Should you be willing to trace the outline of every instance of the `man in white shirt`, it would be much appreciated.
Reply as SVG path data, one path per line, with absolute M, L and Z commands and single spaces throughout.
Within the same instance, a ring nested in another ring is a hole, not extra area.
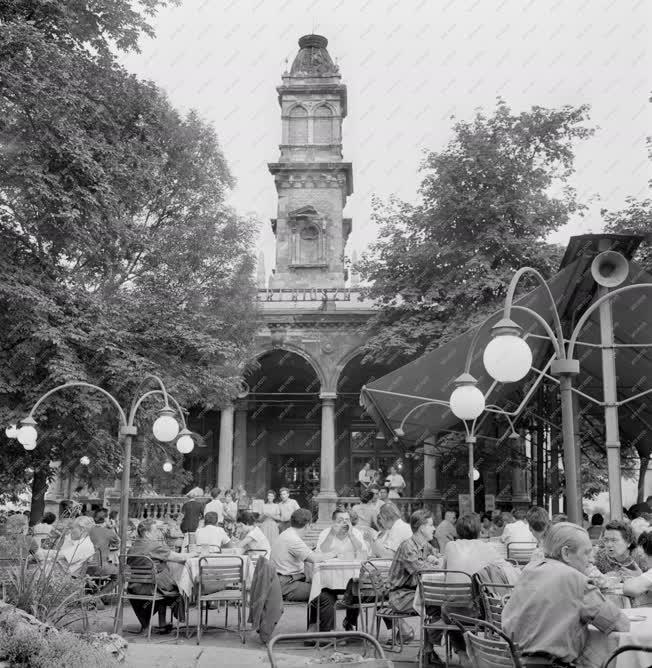
M 439 547 L 440 553 L 444 553 L 447 543 L 457 538 L 457 534 L 455 526 L 456 518 L 456 513 L 453 511 L 445 511 L 444 518 L 437 526 L 435 532 L 435 538 Z
M 311 512 L 304 509 L 299 509 L 292 513 L 290 520 L 290 527 L 281 533 L 273 542 L 271 548 L 271 561 L 275 568 L 280 582 L 283 599 L 289 601 L 308 601 L 310 596 L 311 584 L 306 581 L 304 570 L 304 562 L 317 563 L 337 557 L 334 552 L 329 553 L 313 552 L 302 539 L 311 520 Z M 310 604 L 309 631 L 316 631 L 316 611 L 319 604 L 320 616 L 320 631 L 328 631 L 334 628 L 334 612 L 335 596 L 328 590 L 322 590 L 321 594 Z
M 279 532 L 282 532 L 290 527 L 290 519 L 293 513 L 300 508 L 296 500 L 290 498 L 290 493 L 288 489 L 284 487 L 279 490 L 280 498 L 278 505 L 278 510 L 280 515 Z
M 515 521 L 505 525 L 501 539 L 502 542 L 506 545 L 517 542 L 520 543 L 538 543 L 535 537 L 532 533 L 527 522 L 525 521 L 527 513 L 524 509 L 516 509 L 513 514 Z
M 405 480 L 402 475 L 398 473 L 396 467 L 392 466 L 386 479 L 385 487 L 388 487 L 388 495 L 389 499 L 396 498 L 400 498 L 401 495 L 406 486 Z
M 371 470 L 371 466 L 370 462 L 366 462 L 363 467 L 359 472 L 358 476 L 358 480 L 360 487 L 360 492 L 368 488 L 373 482 L 374 478 L 373 474 Z
M 224 512 L 223 503 L 219 499 L 221 492 L 220 488 L 214 488 L 211 492 L 212 500 L 205 505 L 204 510 L 204 514 L 212 512 L 216 513 L 218 518 L 217 524 L 222 525 L 224 520 Z
M 336 510 L 332 516 L 333 523 L 331 527 L 323 530 L 319 535 L 316 547 L 317 551 L 322 552 L 333 552 L 337 554 L 337 558 L 353 560 L 358 559 L 365 560 L 368 556 L 368 549 L 362 533 L 353 527 L 349 513 L 344 510 Z
M 216 512 L 209 512 L 204 514 L 204 527 L 198 528 L 196 532 L 196 542 L 198 546 L 205 545 L 221 548 L 228 547 L 230 543 L 230 539 L 225 530 L 217 525 L 218 517 Z
M 393 559 L 398 548 L 403 541 L 412 537 L 412 531 L 410 525 L 400 518 L 400 513 L 397 508 L 393 503 L 387 503 L 380 508 L 378 518 L 378 523 L 382 529 L 372 546 L 372 556 L 378 558 Z

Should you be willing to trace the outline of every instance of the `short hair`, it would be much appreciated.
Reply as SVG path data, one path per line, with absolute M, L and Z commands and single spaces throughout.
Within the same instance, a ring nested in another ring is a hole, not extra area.
M 385 492 L 387 494 L 389 493 L 388 489 L 385 487 L 380 487 L 379 490 L 379 494 L 383 492 Z
M 591 518 L 591 525 L 594 526 L 599 526 L 603 525 L 604 521 L 604 518 L 602 514 L 598 513 L 594 513 Z
M 220 496 L 221 492 L 220 488 L 216 487 L 211 490 L 211 497 L 214 499 L 218 498 Z
M 360 497 L 360 501 L 364 504 L 369 502 L 373 499 L 374 495 L 373 491 L 369 490 L 370 489 L 366 489 L 361 492 Z
M 496 516 L 498 517 L 494 517 L 492 521 L 494 525 L 498 528 L 503 528 L 505 523 L 505 522 L 502 516 Z
M 652 557 L 652 531 L 645 531 L 641 533 L 638 539 L 638 544 L 642 549 L 646 555 Z
M 391 503 L 388 503 L 381 506 L 379 510 L 378 515 L 384 522 L 388 522 L 392 520 L 396 520 L 401 518 L 400 512 L 395 504 Z
M 137 533 L 139 537 L 143 537 L 153 529 L 156 525 L 156 520 L 152 519 L 144 519 L 138 524 L 137 529 Z
M 234 491 L 235 490 L 229 489 L 227 490 L 225 490 L 224 495 L 230 495 L 232 499 L 235 499 L 236 495 Z
M 82 516 L 75 519 L 72 526 L 77 526 L 87 531 L 95 525 L 94 520 L 87 516 Z
M 258 514 L 253 512 L 249 510 L 242 510 L 237 513 L 237 520 L 242 523 L 249 526 L 255 525 Z
M 101 524 L 105 521 L 106 517 L 106 511 L 102 509 L 103 510 L 99 510 L 95 511 L 94 516 L 94 520 L 96 524 Z
M 276 493 L 275 491 L 270 489 L 266 492 L 266 496 L 269 496 L 270 494 L 274 497 L 276 497 Z
M 521 521 L 525 519 L 527 515 L 527 511 L 521 508 L 519 508 L 514 510 L 513 515 L 514 519 L 518 521 Z
M 457 514 L 456 511 L 452 510 L 446 510 L 444 514 L 444 519 L 449 515 L 453 515 L 454 518 Z
M 620 520 L 611 520 L 604 528 L 605 532 L 610 530 L 619 532 L 627 544 L 630 551 L 636 547 L 636 540 L 631 525 Z
M 561 560 L 563 547 L 568 547 L 571 551 L 576 552 L 584 540 L 588 540 L 588 532 L 582 527 L 573 523 L 567 522 L 560 522 L 551 526 L 546 533 L 543 543 L 544 551 L 545 556 L 557 560 Z
M 289 493 L 291 491 L 286 487 L 282 487 L 279 489 L 279 493 L 285 491 Z
M 550 526 L 551 522 L 547 512 L 543 507 L 537 506 L 533 506 L 526 512 L 526 518 L 529 525 L 532 530 L 540 533 L 546 530 L 546 528 Z
M 457 521 L 455 526 L 457 534 L 460 539 L 477 539 L 481 530 L 481 525 L 479 516 L 475 513 L 468 513 L 461 516 Z
M 431 512 L 427 510 L 418 510 L 413 512 L 410 518 L 410 526 L 413 533 L 416 533 L 420 527 L 426 524 L 433 516 Z
M 301 529 L 312 522 L 312 513 L 308 510 L 299 508 L 293 512 L 290 518 L 290 527 L 297 529 Z
M 46 512 L 43 516 L 42 519 L 42 523 L 48 524 L 52 524 L 56 521 L 56 517 L 54 513 L 50 512 Z
M 342 507 L 335 509 L 332 514 L 332 520 L 336 519 L 338 515 L 345 514 L 349 514 L 350 516 L 350 511 Z
M 204 524 L 207 525 L 217 525 L 218 521 L 218 516 L 217 512 L 209 511 L 204 516 Z
M 569 521 L 568 520 L 567 515 L 563 513 L 558 513 L 552 516 L 552 524 L 556 524 Z

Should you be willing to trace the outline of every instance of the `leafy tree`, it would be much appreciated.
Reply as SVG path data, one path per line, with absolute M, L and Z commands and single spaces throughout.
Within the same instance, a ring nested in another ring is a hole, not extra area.
M 513 273 L 521 266 L 530 265 L 549 277 L 557 268 L 561 249 L 544 241 L 548 234 L 567 222 L 571 214 L 581 214 L 583 208 L 567 180 L 573 172 L 573 143 L 590 136 L 592 130 L 586 126 L 588 107 L 552 109 L 537 107 L 517 115 L 500 99 L 491 116 L 479 111 L 472 121 L 458 121 L 453 128 L 454 137 L 441 152 L 427 152 L 421 168 L 424 174 L 420 189 L 420 200 L 415 206 L 391 197 L 388 202 L 374 201 L 373 218 L 380 230 L 379 238 L 359 264 L 362 277 L 371 283 L 368 294 L 379 301 L 380 311 L 371 324 L 371 336 L 367 348 L 367 360 L 403 362 L 448 341 L 498 308 Z
M 255 329 L 253 286 L 255 220 L 241 219 L 224 202 L 233 181 L 213 129 L 192 112 L 183 118 L 173 109 L 164 94 L 151 83 L 140 81 L 118 65 L 110 47 L 136 48 L 138 33 L 150 31 L 143 16 L 165 2 L 77 1 L 0 3 L 0 213 L 0 379 L 0 421 L 5 424 L 19 416 L 47 389 L 72 379 L 88 380 L 112 392 L 126 407 L 143 375 L 156 372 L 184 405 L 218 406 L 233 396 L 241 368 L 249 355 Z M 98 487 L 106 477 L 115 477 L 120 464 L 116 413 L 101 395 L 73 390 L 51 397 L 39 418 L 44 428 L 36 451 L 27 453 L 13 440 L 0 453 L 3 472 L 32 468 L 36 518 L 52 460 Z M 136 482 L 169 455 L 146 439 L 142 447 L 151 453 L 133 462 Z M 141 433 L 146 433 L 156 404 L 148 403 L 142 412 Z M 90 456 L 91 466 L 79 467 L 80 456 Z

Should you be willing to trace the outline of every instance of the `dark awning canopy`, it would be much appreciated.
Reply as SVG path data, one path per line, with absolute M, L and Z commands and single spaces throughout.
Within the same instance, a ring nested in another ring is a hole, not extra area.
M 437 349 L 363 387 L 361 401 L 372 418 L 386 434 L 394 434 L 400 426 L 403 434 L 399 440 L 408 447 L 421 443 L 430 436 L 460 427 L 460 422 L 446 405 L 423 404 L 434 399 L 446 404 L 454 387 L 454 381 L 463 372 L 468 349 L 476 332 L 477 326 Z M 652 289 L 638 289 L 616 297 L 613 301 L 615 343 L 628 344 L 617 351 L 618 397 L 620 401 L 649 389 L 652 376 L 652 349 L 640 344 L 652 343 Z M 485 395 L 487 404 L 511 412 L 524 407 L 529 399 L 528 393 L 541 375 L 535 370 L 546 371 L 554 353 L 543 327 L 527 313 L 514 309 L 511 316 L 523 329 L 533 353 L 533 371 L 520 383 L 498 384 L 485 372 L 481 354 L 490 339 L 490 328 L 503 316 L 501 310 L 480 326 L 477 345 L 470 370 Z M 565 336 L 569 335 L 581 315 L 596 298 L 595 284 L 589 273 L 592 258 L 598 252 L 597 245 L 587 254 L 587 239 L 591 241 L 595 235 L 587 235 L 571 240 L 580 249 L 574 259 L 565 256 L 563 268 L 547 282 L 564 324 Z M 581 373 L 573 385 L 587 395 L 602 402 L 602 361 L 599 347 L 600 335 L 599 314 L 597 310 L 582 329 L 578 340 L 594 345 L 579 345 L 575 356 L 580 359 Z M 651 395 L 646 395 L 620 408 L 621 440 L 630 442 L 650 437 L 652 422 Z M 527 306 L 541 315 L 548 323 L 552 323 L 552 310 L 546 290 L 541 286 L 514 302 L 518 306 Z M 652 277 L 631 262 L 629 276 L 623 285 L 652 282 Z M 639 243 L 631 245 L 631 236 L 623 240 L 614 239 L 614 247 L 630 258 Z M 580 405 L 591 413 L 601 415 L 602 407 L 580 396 Z

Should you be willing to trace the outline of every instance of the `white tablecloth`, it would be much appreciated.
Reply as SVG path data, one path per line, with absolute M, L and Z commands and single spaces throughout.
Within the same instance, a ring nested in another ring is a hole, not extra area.
M 199 578 L 199 566 L 200 556 L 188 559 L 185 563 L 175 562 L 168 562 L 169 569 L 178 587 L 179 591 L 189 598 L 192 597 L 194 588 Z M 248 556 L 243 556 L 244 564 L 244 576 L 247 588 L 250 588 L 253 577 L 254 569 Z M 230 565 L 238 565 L 241 560 L 226 556 L 218 556 L 214 557 L 208 557 L 208 563 L 215 562 Z
M 343 560 L 335 559 L 313 564 L 306 562 L 305 567 L 306 578 L 311 581 L 310 601 L 314 599 L 321 593 L 322 589 L 344 590 L 351 579 L 359 577 L 361 566 L 364 560 Z M 391 560 L 373 560 L 379 567 L 388 568 L 391 564 Z
M 630 608 L 622 611 L 628 618 L 637 617 L 645 617 L 645 621 L 632 621 L 630 631 L 621 633 L 603 634 L 593 627 L 589 626 L 589 640 L 585 649 L 580 665 L 584 667 L 595 666 L 599 668 L 612 652 L 619 647 L 630 644 L 646 646 L 652 646 L 652 608 Z M 614 668 L 648 668 L 652 663 L 652 653 L 635 653 L 627 652 L 617 658 Z M 613 663 L 609 668 L 613 668 Z

